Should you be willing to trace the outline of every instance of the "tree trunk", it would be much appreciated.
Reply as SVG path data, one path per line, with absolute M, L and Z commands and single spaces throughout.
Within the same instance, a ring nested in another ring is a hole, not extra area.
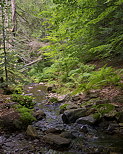
M 8 76 L 7 63 L 7 58 L 6 45 L 6 32 L 5 19 L 5 15 L 6 11 L 5 7 L 6 5 L 5 0 L 3 0 L 2 3 L 2 33 L 3 37 L 2 35 L 3 39 L 3 44 L 4 58 L 4 65 L 5 71 L 6 83 L 8 86 Z
M 16 18 L 16 7 L 15 0 L 11 0 L 11 4 L 12 12 L 12 23 L 13 25 L 12 30 L 14 37 L 17 29 Z

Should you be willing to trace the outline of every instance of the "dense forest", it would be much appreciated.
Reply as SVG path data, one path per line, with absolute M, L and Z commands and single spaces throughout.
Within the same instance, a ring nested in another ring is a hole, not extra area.
M 33 138 L 37 137 L 32 127 L 28 129 L 28 126 L 32 126 L 32 122 L 43 119 L 47 114 L 44 113 L 45 109 L 39 113 L 36 108 L 35 113 L 31 113 L 35 110 L 37 103 L 34 101 L 40 102 L 35 97 L 43 96 L 47 95 L 44 102 L 51 105 L 51 109 L 53 104 L 59 104 L 58 109 L 62 115 L 62 121 L 67 124 L 76 123 L 82 124 L 81 132 L 87 135 L 91 126 L 98 128 L 99 131 L 105 132 L 109 135 L 115 134 L 117 136 L 123 135 L 123 0 L 36 0 L 1 0 L 0 3 L 0 130 L 3 132 L 1 136 L 6 133 L 6 125 L 13 130 L 13 126 L 20 130 L 23 130 L 27 129 L 27 134 Z M 55 144 L 59 143 L 57 148 L 62 145 L 64 147 L 69 145 L 74 152 L 79 154 L 82 149 L 86 153 L 95 152 L 94 148 L 84 148 L 77 145 L 70 145 L 70 141 L 65 141 L 65 139 L 55 135 L 51 130 L 49 132 L 52 136 L 45 132 L 44 140 L 49 144 Z M 101 150 L 98 148 L 97 152 L 100 153 L 122 152 L 122 146 L 123 140 L 118 138 L 119 141 L 120 139 L 121 147 L 112 149 L 108 148 Z M 63 139 L 66 144 L 61 144 L 53 138 Z M 38 96 L 33 90 L 42 85 L 41 89 L 36 90 L 41 93 Z M 1 144 L 0 148 L 5 150 L 0 152 L 7 153 L 11 148 L 8 151 Z M 17 112 L 20 114 L 20 120 L 18 121 L 18 115 L 14 113 Z M 5 123 L 3 122 L 7 115 L 8 121 Z M 32 135 L 28 132 L 31 128 Z M 85 121 L 90 127 L 85 125 Z M 33 83 L 33 87 L 29 85 Z M 11 117 L 9 120 L 9 112 Z M 77 150 L 73 149 L 77 146 Z M 0 143 L 3 141 L 0 138 Z M 36 153 L 36 152 L 33 148 L 33 152 Z M 28 88 L 25 90 L 26 85 Z M 10 122 L 16 120 L 16 122 Z M 54 132 L 59 135 L 59 133 Z
M 80 89 L 80 91 L 85 91 L 90 89 L 93 87 L 103 86 L 107 84 L 118 84 L 120 77 L 110 65 L 119 65 L 123 58 L 122 43 L 123 36 L 122 32 L 123 30 L 122 7 L 122 0 L 117 1 L 111 0 L 96 1 L 82 0 L 74 1 L 76 0 L 69 1 L 65 0 L 61 1 L 44 1 L 39 0 L 36 2 L 32 0 L 26 1 L 20 0 L 22 1 L 5 1 L 1 2 L 1 67 L 1 74 L 5 80 L 7 77 L 7 84 L 18 83 L 23 76 L 26 78 L 30 77 L 36 82 L 47 82 L 61 86 L 63 91 L 67 88 L 70 89 Z M 9 5 L 13 2 L 14 9 Z M 101 69 L 96 69 L 96 65 L 101 64 L 97 67 Z M 119 70 L 120 73 L 123 70 Z

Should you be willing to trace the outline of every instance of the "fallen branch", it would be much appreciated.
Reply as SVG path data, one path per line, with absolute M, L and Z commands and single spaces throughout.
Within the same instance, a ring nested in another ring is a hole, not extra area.
M 22 70 L 21 72 L 25 71 L 24 70 L 21 69 L 24 69 L 28 66 L 30 66 L 43 59 L 41 58 L 43 57 L 39 57 L 39 58 L 23 66 L 20 70 Z

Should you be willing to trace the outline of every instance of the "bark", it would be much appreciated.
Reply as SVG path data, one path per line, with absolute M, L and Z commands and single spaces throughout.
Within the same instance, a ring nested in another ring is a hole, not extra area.
M 4 63 L 5 73 L 6 81 L 6 85 L 8 82 L 8 76 L 7 63 L 7 58 L 6 45 L 6 32 L 5 19 L 5 15 L 6 11 L 5 6 L 6 5 L 5 0 L 4 0 L 1 2 L 5 5 L 2 6 L 2 30 L 3 44 L 4 58 Z
M 11 0 L 11 4 L 12 12 L 12 23 L 13 25 L 12 30 L 14 37 L 17 29 L 16 18 L 16 7 L 15 0 Z

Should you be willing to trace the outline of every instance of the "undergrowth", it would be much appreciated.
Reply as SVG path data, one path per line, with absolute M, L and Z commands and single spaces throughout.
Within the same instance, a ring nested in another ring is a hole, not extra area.
M 16 94 L 12 94 L 11 99 L 12 101 L 16 102 L 25 107 L 30 109 L 34 107 L 35 103 L 34 101 L 33 103 L 33 97 L 32 96 L 28 96 Z
M 117 71 L 113 68 L 111 67 L 103 66 L 102 68 L 96 69 L 95 70 L 95 65 L 89 65 L 81 63 L 77 64 L 76 61 L 72 60 L 74 61 L 74 66 L 72 63 L 69 67 L 65 65 L 67 64 L 65 63 L 55 63 L 50 67 L 44 68 L 42 74 L 41 72 L 38 78 L 38 82 L 42 81 L 52 85 L 52 84 L 56 84 L 57 86 L 57 92 L 60 93 L 69 93 L 76 94 L 80 92 L 87 92 L 92 89 L 98 89 L 102 87 L 107 85 L 108 86 L 113 85 L 117 86 L 121 86 L 121 83 L 120 83 L 122 71 Z

